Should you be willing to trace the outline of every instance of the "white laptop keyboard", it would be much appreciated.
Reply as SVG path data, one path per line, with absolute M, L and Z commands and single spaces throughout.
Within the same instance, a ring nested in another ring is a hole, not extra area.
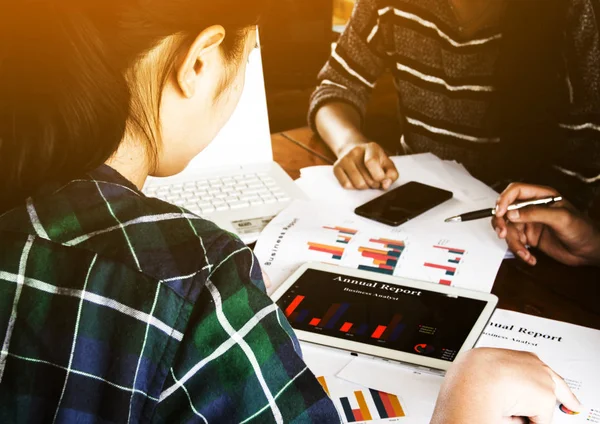
M 289 195 L 279 187 L 275 179 L 265 172 L 259 172 L 252 174 L 242 174 L 230 176 L 204 179 L 167 185 L 151 186 L 144 190 L 146 194 L 185 208 L 198 215 L 207 215 L 215 212 L 232 210 L 255 206 L 290 201 Z

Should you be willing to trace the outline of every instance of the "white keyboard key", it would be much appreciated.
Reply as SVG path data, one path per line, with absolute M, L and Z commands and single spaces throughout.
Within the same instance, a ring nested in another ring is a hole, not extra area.
M 229 205 L 227 204 L 223 204 L 215 207 L 216 211 L 226 211 L 230 209 Z
M 184 199 L 191 199 L 196 197 L 196 193 L 195 192 L 191 192 L 187 191 L 181 194 L 181 198 Z
M 248 184 L 247 186 L 252 189 L 253 188 L 261 188 L 265 186 L 261 183 L 250 183 L 252 184 Z
M 215 212 L 215 208 L 212 206 L 208 206 L 204 208 L 202 208 L 202 213 L 205 214 L 211 213 Z
M 212 206 L 213 205 L 209 202 L 205 201 L 201 201 L 197 203 L 197 206 L 202 209 Z
M 273 196 L 263 196 L 262 198 L 264 201 L 264 203 L 269 204 L 276 203 L 276 198 Z
M 269 181 L 263 181 L 264 185 L 268 187 L 273 187 L 277 186 L 277 183 L 273 180 L 272 179 Z
M 264 204 L 264 200 L 259 198 L 260 199 L 251 201 L 251 206 L 259 206 Z
M 219 199 L 224 199 L 228 198 L 228 195 L 225 193 L 219 192 L 218 194 L 214 195 L 214 198 Z
M 227 203 L 229 203 L 233 202 L 238 201 L 238 197 L 236 196 L 229 196 L 224 199 Z
M 177 194 L 169 194 L 165 196 L 165 198 L 168 202 L 172 202 L 178 199 L 180 199 L 180 196 Z
M 257 195 L 242 195 L 241 197 L 240 195 L 240 200 L 245 201 L 251 201 L 260 199 L 261 198 Z
M 238 209 L 251 206 L 249 202 L 239 201 L 233 201 L 228 203 L 231 209 Z
M 241 194 L 241 195 L 245 195 L 260 194 L 261 192 L 268 193 L 269 193 L 269 190 L 267 189 L 262 189 L 254 188 L 252 189 L 247 189 L 242 191 Z
M 215 206 L 222 205 L 226 204 L 226 201 L 223 199 L 212 199 L 211 203 Z
M 278 202 L 286 202 L 290 200 L 292 200 L 286 195 L 282 196 L 277 196 L 276 198 Z
M 196 205 L 192 205 L 187 208 L 187 209 L 191 211 L 192 213 L 196 214 L 200 214 L 202 211 L 203 210 Z
M 216 188 L 211 188 L 207 190 L 207 191 L 209 195 L 216 195 L 221 193 L 221 190 Z
M 236 181 L 232 179 L 231 180 L 223 181 L 223 186 L 228 187 L 236 186 Z
M 257 193 L 262 196 L 263 195 L 268 195 L 270 194 L 270 190 L 267 188 L 262 188 L 257 190 Z

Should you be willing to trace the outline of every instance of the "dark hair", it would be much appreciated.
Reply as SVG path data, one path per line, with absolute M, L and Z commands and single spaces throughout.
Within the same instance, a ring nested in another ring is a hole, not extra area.
M 91 170 L 103 163 L 116 151 L 125 133 L 126 124 L 131 124 L 148 139 L 152 151 L 159 139 L 152 124 L 158 118 L 135 101 L 136 97 L 127 81 L 127 72 L 143 55 L 169 36 L 177 35 L 177 43 L 167 57 L 160 57 L 163 68 L 157 77 L 157 87 L 162 88 L 173 71 L 177 58 L 202 29 L 214 24 L 222 24 L 227 34 L 222 46 L 226 58 L 231 59 L 240 56 L 248 27 L 257 24 L 266 0 L 20 0 L 3 6 L 0 23 L 0 211 L 6 210 L 30 195 L 46 180 L 66 181 Z M 160 91 L 152 94 L 156 112 L 160 101 Z
M 500 132 L 505 151 L 510 160 L 502 165 L 512 168 L 507 171 L 514 175 L 528 180 L 528 175 L 535 174 L 552 162 L 559 153 L 562 132 L 558 130 L 559 118 L 565 106 L 566 92 L 564 54 L 564 40 L 566 24 L 567 6 L 566 0 L 509 0 L 505 17 L 501 52 L 497 66 L 497 75 L 498 93 L 495 105 L 500 121 Z

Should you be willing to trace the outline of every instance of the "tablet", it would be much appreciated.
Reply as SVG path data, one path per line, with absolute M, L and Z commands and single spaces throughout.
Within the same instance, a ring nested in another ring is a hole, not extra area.
M 383 275 L 379 276 L 371 272 L 318 263 L 308 263 L 299 268 L 272 296 L 285 315 L 301 340 L 341 349 L 356 353 L 412 364 L 440 371 L 446 371 L 458 354 L 473 347 L 495 309 L 498 299 L 491 294 Z

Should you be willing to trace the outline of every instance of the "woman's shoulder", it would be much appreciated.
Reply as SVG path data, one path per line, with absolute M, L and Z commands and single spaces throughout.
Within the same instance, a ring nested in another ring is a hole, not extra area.
M 155 279 L 163 281 L 174 281 L 183 276 L 201 276 L 215 264 L 222 262 L 228 255 L 244 247 L 243 243 L 234 235 L 220 228 L 215 224 L 196 215 L 185 209 L 145 195 L 134 186 L 109 174 L 95 174 L 44 190 L 0 218 L 0 230 L 25 233 L 68 247 L 88 250 L 142 272 Z

